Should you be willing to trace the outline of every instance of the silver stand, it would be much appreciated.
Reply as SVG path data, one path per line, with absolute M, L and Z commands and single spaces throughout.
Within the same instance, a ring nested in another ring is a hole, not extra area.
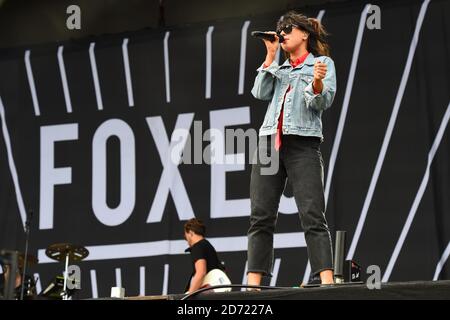
M 67 252 L 65 262 L 64 280 L 63 290 L 63 294 L 62 299 L 64 300 L 68 300 L 67 284 L 68 276 L 68 272 L 69 256 L 69 252 Z

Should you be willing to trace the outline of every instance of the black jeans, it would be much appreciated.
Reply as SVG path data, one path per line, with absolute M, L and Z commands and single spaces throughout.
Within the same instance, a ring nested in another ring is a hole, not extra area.
M 292 186 L 294 196 L 299 212 L 301 223 L 304 233 L 313 276 L 324 270 L 333 269 L 331 237 L 324 212 L 325 208 L 323 180 L 323 161 L 320 149 L 321 140 L 317 137 L 307 137 L 295 135 L 284 135 L 280 152 L 275 151 L 273 145 L 273 139 L 260 137 L 257 154 L 267 156 L 278 157 L 279 161 L 278 171 L 271 174 L 262 174 L 261 168 L 267 168 L 270 164 L 264 164 L 258 155 L 258 160 L 253 162 L 250 187 L 251 208 L 250 225 L 248 232 L 248 272 L 257 272 L 266 275 L 271 275 L 273 264 L 273 237 L 277 218 L 279 203 L 288 178 Z

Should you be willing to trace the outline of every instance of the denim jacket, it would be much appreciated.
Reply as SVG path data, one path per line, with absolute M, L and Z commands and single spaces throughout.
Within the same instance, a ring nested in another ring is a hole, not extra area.
M 258 73 L 256 77 L 254 85 L 251 92 L 255 98 L 270 101 L 263 123 L 259 131 L 259 136 L 270 135 L 277 132 L 278 120 L 284 100 L 283 123 L 282 130 L 283 134 L 292 134 L 304 136 L 315 136 L 319 137 L 323 140 L 321 115 L 323 111 L 330 107 L 333 101 L 336 91 L 336 74 L 333 60 L 330 57 L 322 56 L 315 57 L 311 52 L 303 63 L 294 68 L 291 65 L 288 58 L 280 67 L 276 61 L 266 68 L 261 67 L 257 69 Z M 327 65 L 327 72 L 323 82 L 323 88 L 321 94 L 314 94 L 312 85 L 313 79 L 313 69 L 315 61 L 321 61 Z M 292 90 L 285 94 L 290 84 Z

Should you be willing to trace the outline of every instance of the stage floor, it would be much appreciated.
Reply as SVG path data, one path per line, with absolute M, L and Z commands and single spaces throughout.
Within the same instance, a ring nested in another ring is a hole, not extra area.
M 381 283 L 381 289 L 368 289 L 365 284 L 354 284 L 337 285 L 326 287 L 302 288 L 291 288 L 255 291 L 236 291 L 225 293 L 203 293 L 191 298 L 191 300 L 319 300 L 328 299 L 355 300 L 369 300 L 380 299 L 387 300 L 410 299 L 439 299 L 450 300 L 450 280 L 445 280 L 441 281 L 423 281 L 401 282 Z M 171 300 L 180 300 L 185 295 L 168 295 L 160 298 Z M 130 297 L 126 299 L 153 300 L 157 297 L 153 296 L 151 297 Z

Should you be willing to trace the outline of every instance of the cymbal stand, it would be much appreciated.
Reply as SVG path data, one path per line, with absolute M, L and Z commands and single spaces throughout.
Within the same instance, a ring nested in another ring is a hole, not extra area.
M 21 287 L 20 300 L 23 300 L 24 298 L 25 281 L 26 271 L 28 259 L 29 236 L 30 234 L 30 225 L 33 212 L 31 210 L 27 216 L 27 218 L 25 224 L 25 233 L 26 237 L 25 248 L 25 252 L 23 266 L 23 272 L 21 276 L 22 276 Z
M 70 253 L 69 250 L 66 254 L 65 263 L 64 279 L 63 292 L 63 297 L 62 295 L 63 300 L 68 300 L 67 284 L 68 276 L 68 271 L 69 257 Z

